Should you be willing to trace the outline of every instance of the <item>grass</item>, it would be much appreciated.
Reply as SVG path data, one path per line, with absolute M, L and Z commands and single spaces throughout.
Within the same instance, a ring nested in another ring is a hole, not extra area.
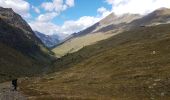
M 51 64 L 55 59 L 52 54 L 52 53 L 49 49 L 45 48 L 43 44 L 41 43 L 39 39 L 34 36 L 33 32 L 29 26 L 22 19 L 19 15 L 15 14 L 12 16 L 16 17 L 13 19 L 21 19 L 19 20 L 10 20 L 9 15 L 6 19 L 5 15 L 3 16 L 0 15 L 0 82 L 10 80 L 17 77 L 30 76 L 41 73 L 46 66 L 48 69 L 49 64 Z M 15 22 L 10 22 L 10 21 L 14 21 Z M 18 25 L 13 25 L 16 24 Z
M 72 39 L 69 40 L 53 49 L 52 51 L 55 52 L 55 53 L 57 57 L 61 57 L 69 53 L 73 53 L 79 50 L 88 45 L 91 45 L 97 42 L 108 38 L 112 36 L 117 34 L 119 32 L 113 32 L 115 33 L 111 32 L 102 33 L 98 32 L 100 33 L 95 33 L 89 34 L 82 36 L 76 37 Z
M 12 48 L 1 43 L 0 44 L 0 82 L 1 82 L 13 79 L 14 78 L 18 77 L 37 75 L 35 74 L 41 73 L 42 70 L 45 66 L 44 67 L 42 63 L 39 63 L 35 61 L 35 60 L 28 57 L 29 56 L 24 56 L 23 54 Z
M 106 40 L 104 40 L 96 44 L 85 47 L 79 51 L 65 56 L 58 60 L 52 69 L 56 72 L 40 77 L 36 77 L 29 80 L 22 81 L 20 85 L 23 92 L 31 97 L 35 99 L 46 98 L 58 98 L 60 97 L 65 98 L 69 98 L 69 97 L 81 99 L 102 100 L 142 100 L 154 100 L 152 99 L 161 100 L 170 100 L 170 73 L 170 52 L 169 54 L 170 46 L 170 24 L 165 25 L 161 25 L 150 27 L 142 27 L 138 29 L 133 30 L 121 33 Z M 43 92 L 47 93 L 47 95 L 32 95 L 26 92 L 27 91 L 32 92 L 30 91 L 38 90 L 40 93 Z M 60 100 L 65 100 L 64 98 Z M 67 100 L 72 100 L 71 98 Z M 32 87 L 30 90 L 30 86 Z

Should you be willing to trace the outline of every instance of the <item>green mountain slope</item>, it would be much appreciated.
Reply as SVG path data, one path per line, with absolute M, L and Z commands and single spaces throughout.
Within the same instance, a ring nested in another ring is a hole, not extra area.
M 69 39 L 65 41 L 61 44 L 52 50 L 56 53 L 57 57 L 60 57 L 68 53 L 72 53 L 77 51 L 81 49 L 82 47 L 93 44 L 97 42 L 105 39 L 125 31 L 138 28 L 141 27 L 157 25 L 162 24 L 169 23 L 170 17 L 170 9 L 166 8 L 161 8 L 163 9 L 158 9 L 142 17 L 138 15 L 132 14 L 126 14 L 122 16 L 117 17 L 113 14 L 111 14 L 105 18 L 94 25 L 76 34 L 75 34 Z
M 29 76 L 37 74 L 41 72 L 42 70 L 39 69 L 46 67 L 41 64 L 43 63 L 39 63 L 35 61 L 35 60 L 23 55 L 23 54 L 12 48 L 1 43 L 0 44 L 0 82 L 8 80 L 14 78 L 24 76 Z
M 23 53 L 23 54 L 33 58 L 40 61 L 49 61 L 50 57 L 49 54 L 52 52 L 45 48 L 41 41 L 37 38 L 31 28 L 22 17 L 13 11 L 12 9 L 8 8 L 1 8 L 0 6 L 0 42 L 5 44 Z
M 169 54 L 170 46 L 170 23 L 165 25 L 161 25 L 149 27 L 140 27 L 137 29 L 121 33 L 106 40 L 104 40 L 96 44 L 85 47 L 79 51 L 65 56 L 58 60 L 54 68 L 58 72 L 44 76 L 40 78 L 34 78 L 30 80 L 23 81 L 21 84 L 22 88 L 21 88 L 24 93 L 32 97 L 32 99 L 36 99 L 38 100 L 45 99 L 54 100 L 58 99 L 73 100 L 120 100 L 142 100 L 150 100 L 154 99 L 159 100 L 170 100 L 170 80 L 169 82 L 170 74 L 170 52 Z
M 45 47 L 40 40 L 36 37 L 34 33 L 30 27 L 22 17 L 9 8 L 4 8 L 0 7 L 0 49 L 1 47 L 0 54 L 0 81 L 4 81 L 5 79 L 9 79 L 9 76 L 13 75 L 13 77 L 17 77 L 21 76 L 37 74 L 43 70 L 46 66 L 46 70 L 48 67 L 48 65 L 52 63 L 55 59 L 52 55 L 52 52 Z

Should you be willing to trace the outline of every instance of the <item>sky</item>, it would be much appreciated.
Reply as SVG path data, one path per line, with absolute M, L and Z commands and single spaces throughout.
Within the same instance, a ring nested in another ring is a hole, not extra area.
M 170 8 L 170 0 L 0 0 L 0 6 L 6 8 L 11 8 L 16 12 L 20 14 L 29 24 L 33 30 L 49 35 L 54 34 L 58 34 L 60 38 L 64 38 L 69 35 L 73 33 L 78 32 L 92 25 L 108 15 L 113 12 L 117 15 L 120 15 L 128 13 L 144 15 L 153 11 L 156 9 L 164 7 L 169 8 Z

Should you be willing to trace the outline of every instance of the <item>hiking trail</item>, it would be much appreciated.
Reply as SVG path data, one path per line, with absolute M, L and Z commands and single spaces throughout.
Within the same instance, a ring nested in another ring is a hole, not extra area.
M 12 82 L 6 82 L 4 83 L 0 83 L 0 100 L 27 100 L 27 97 L 23 95 L 20 91 L 13 91 L 13 89 L 11 83 Z

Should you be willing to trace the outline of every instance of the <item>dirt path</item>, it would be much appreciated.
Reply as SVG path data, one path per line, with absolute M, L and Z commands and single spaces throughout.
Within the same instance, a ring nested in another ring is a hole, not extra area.
M 19 92 L 21 91 L 14 91 L 13 92 L 12 87 L 10 82 L 4 82 L 6 83 L 1 83 L 0 86 L 0 100 L 27 100 L 26 96 L 25 96 L 21 93 Z

